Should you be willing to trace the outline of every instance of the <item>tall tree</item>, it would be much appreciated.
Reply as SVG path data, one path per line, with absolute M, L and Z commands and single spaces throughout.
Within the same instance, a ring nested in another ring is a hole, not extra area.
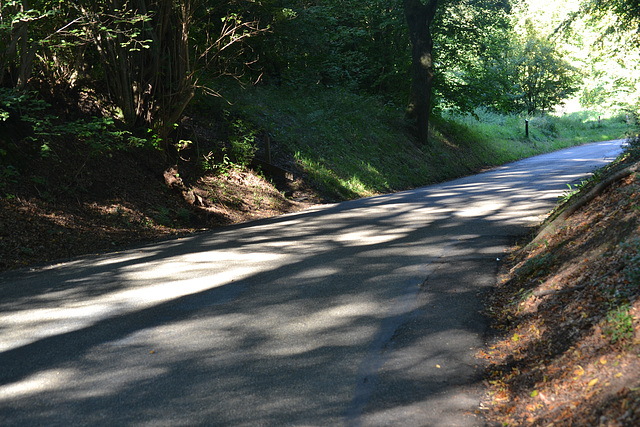
M 520 57 L 516 68 L 517 72 L 514 80 L 523 96 L 524 106 L 529 114 L 548 111 L 554 107 L 561 104 L 572 95 L 577 92 L 582 81 L 580 73 L 565 60 L 552 42 L 539 36 L 530 24 L 527 28 L 527 37 L 521 48 Z
M 404 0 L 404 9 L 410 35 L 412 47 L 412 81 L 408 111 L 409 116 L 416 120 L 418 140 L 423 144 L 428 144 L 428 136 L 429 118 L 431 111 L 431 93 L 434 75 L 433 54 L 433 40 L 431 32 L 431 26 L 437 10 L 438 0 L 428 0 L 425 4 L 420 0 Z

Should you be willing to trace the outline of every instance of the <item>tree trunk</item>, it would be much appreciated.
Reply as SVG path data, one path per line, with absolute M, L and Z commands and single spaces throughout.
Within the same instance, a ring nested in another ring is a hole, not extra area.
M 428 128 L 431 109 L 431 93 L 434 74 L 432 57 L 433 41 L 431 34 L 430 27 L 436 12 L 437 0 L 428 0 L 425 5 L 419 0 L 404 0 L 404 9 L 410 35 L 412 47 L 412 84 L 408 112 L 409 116 L 416 120 L 419 143 L 428 144 Z

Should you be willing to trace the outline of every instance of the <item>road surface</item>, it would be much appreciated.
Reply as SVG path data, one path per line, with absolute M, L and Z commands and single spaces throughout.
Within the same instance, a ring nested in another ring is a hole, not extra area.
M 84 258 L 64 264 L 0 274 L 0 426 L 60 425 L 178 426 L 187 425 L 258 426 L 470 426 L 483 424 L 475 413 L 481 395 L 481 368 L 473 353 L 482 346 L 487 327 L 478 294 L 494 284 L 498 262 L 510 240 L 541 220 L 567 187 L 619 154 L 621 141 L 579 147 L 526 160 L 463 179 L 410 191 L 310 209 L 300 213 L 254 222 L 120 252 Z

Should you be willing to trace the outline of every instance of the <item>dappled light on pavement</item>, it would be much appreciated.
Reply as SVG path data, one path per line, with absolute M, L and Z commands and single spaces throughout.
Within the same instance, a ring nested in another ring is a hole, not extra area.
M 473 412 L 478 402 L 478 368 L 472 354 L 483 342 L 486 325 L 479 313 L 479 292 L 493 284 L 497 261 L 510 238 L 540 221 L 567 187 L 609 160 L 619 143 L 603 143 L 587 152 L 578 149 L 519 162 L 475 176 L 412 191 L 315 208 L 295 214 L 235 226 L 118 253 L 107 254 L 40 269 L 13 272 L 0 276 L 0 422 L 5 425 L 91 424 L 234 425 L 422 425 L 477 425 Z

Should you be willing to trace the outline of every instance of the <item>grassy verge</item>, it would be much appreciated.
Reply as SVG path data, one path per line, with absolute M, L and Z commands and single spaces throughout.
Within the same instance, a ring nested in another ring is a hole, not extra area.
M 475 116 L 445 115 L 445 121 L 451 129 L 464 129 L 467 135 L 454 135 L 454 138 L 471 138 L 486 149 L 485 156 L 497 163 L 503 163 L 590 142 L 610 140 L 624 138 L 628 128 L 624 114 L 601 119 L 596 112 L 583 111 L 559 116 L 551 115 L 528 117 L 521 115 L 500 115 L 480 109 L 475 112 Z M 529 137 L 526 136 L 526 123 L 528 119 Z
M 355 94 L 338 89 L 294 90 L 295 89 L 262 87 L 243 91 L 233 95 L 233 105 L 228 108 L 270 133 L 280 150 L 293 158 L 298 167 L 302 168 L 310 181 L 322 191 L 329 200 L 351 199 L 417 187 L 453 178 L 493 166 L 582 143 L 624 137 L 626 122 L 619 116 L 598 121 L 597 115 L 589 113 L 572 114 L 561 117 L 548 116 L 531 118 L 529 122 L 530 136 L 525 137 L 524 116 L 503 116 L 483 111 L 476 112 L 476 116 L 462 116 L 446 115 L 434 121 L 433 140 L 429 146 L 421 146 L 415 143 L 407 132 L 403 109 L 375 98 Z

